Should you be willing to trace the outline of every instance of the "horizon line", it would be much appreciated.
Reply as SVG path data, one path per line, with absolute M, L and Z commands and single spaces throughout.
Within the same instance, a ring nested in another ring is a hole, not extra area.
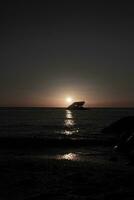
M 54 106 L 0 106 L 0 108 L 52 108 L 61 109 L 65 109 L 68 107 L 62 107 L 56 106 L 58 107 Z M 134 108 L 134 106 L 86 106 L 84 107 L 88 109 L 89 107 L 89 109 L 96 108 Z

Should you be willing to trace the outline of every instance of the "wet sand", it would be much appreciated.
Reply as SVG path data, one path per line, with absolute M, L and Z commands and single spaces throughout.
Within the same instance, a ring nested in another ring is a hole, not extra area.
M 0 199 L 9 200 L 7 199 L 23 200 L 25 199 L 30 200 L 42 200 L 46 199 L 63 200 L 77 200 L 75 199 L 84 200 L 90 199 L 97 200 L 101 200 L 106 199 L 111 200 L 120 199 L 125 200 L 134 199 L 134 192 L 133 188 L 134 182 L 134 166 L 130 165 L 124 157 L 120 155 L 117 160 L 111 159 L 111 152 L 112 146 L 108 147 L 100 145 L 102 146 L 95 146 L 84 148 L 69 147 L 65 148 L 46 148 L 41 150 L 37 149 L 33 151 L 23 148 L 18 149 L 14 148 L 9 148 L 7 149 L 1 148 L 0 155 Z

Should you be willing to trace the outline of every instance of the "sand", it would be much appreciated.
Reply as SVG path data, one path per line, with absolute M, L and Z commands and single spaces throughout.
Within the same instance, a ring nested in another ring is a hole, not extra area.
M 5 149 L 7 150 L 1 149 L 0 156 L 0 199 L 7 200 L 7 199 L 22 200 L 26 199 L 29 200 L 45 200 L 49 199 L 56 200 L 77 200 L 75 199 L 84 200 L 90 199 L 97 200 L 107 199 L 110 200 L 115 200 L 120 198 L 124 200 L 134 199 L 134 191 L 133 187 L 134 183 L 134 166 L 129 164 L 127 160 L 119 156 L 117 160 L 111 159 L 110 154 L 111 149 L 107 149 L 103 148 L 103 153 L 97 154 L 88 153 L 85 157 L 89 159 L 73 160 L 57 159 L 51 156 L 48 159 L 45 155 L 46 149 L 42 151 L 29 151 L 22 149 Z M 63 151 L 75 153 L 76 149 L 67 149 Z M 55 154 L 57 155 L 57 151 Z

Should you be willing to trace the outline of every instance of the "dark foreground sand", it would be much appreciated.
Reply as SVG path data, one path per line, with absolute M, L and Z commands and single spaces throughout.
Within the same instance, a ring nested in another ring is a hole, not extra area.
M 79 161 L 48 159 L 42 154 L 41 157 L 39 152 L 37 153 L 27 154 L 18 150 L 13 151 L 5 152 L 1 150 L 0 159 L 0 199 L 3 200 L 12 199 L 17 200 L 21 200 L 25 199 L 30 200 L 45 200 L 49 199 L 56 200 L 77 200 L 75 199 L 84 200 L 88 199 L 99 200 L 105 199 L 109 200 L 113 200 L 120 199 L 125 200 L 134 199 L 134 168 L 132 165 L 128 165 L 127 161 L 120 160 L 120 159 L 116 161 L 110 160 L 110 157 L 106 155 L 101 156 L 93 155 L 88 155 L 88 159 L 84 161 Z

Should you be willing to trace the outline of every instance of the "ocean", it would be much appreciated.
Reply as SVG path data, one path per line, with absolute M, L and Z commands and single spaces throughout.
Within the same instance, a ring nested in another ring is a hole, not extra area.
M 15 154 L 19 152 L 21 147 L 21 154 L 28 155 L 29 153 L 34 155 L 43 156 L 43 158 L 82 160 L 89 159 L 89 152 L 97 158 L 97 155 L 103 154 L 108 149 L 103 147 L 107 147 L 113 143 L 113 138 L 109 133 L 105 134 L 102 134 L 101 130 L 105 127 L 109 125 L 113 122 L 123 117 L 127 116 L 134 115 L 134 108 L 93 108 L 85 110 L 74 110 L 74 111 L 58 108 L 0 108 L 0 136 L 1 148 L 4 148 L 9 155 L 11 147 L 16 147 L 14 153 Z
M 0 137 L 37 137 L 46 139 L 49 138 L 64 138 L 87 139 L 96 134 L 101 134 L 101 130 L 108 125 L 113 122 L 123 117 L 127 116 L 134 115 L 134 108 L 93 108 L 85 110 L 70 111 L 65 109 L 51 108 L 0 108 Z
M 133 184 L 134 186 L 134 172 L 133 165 L 129 164 L 127 158 L 121 154 L 114 154 L 113 151 L 114 142 L 113 137 L 109 133 L 103 134 L 101 130 L 108 125 L 121 118 L 127 116 L 134 115 L 134 108 L 93 108 L 85 110 L 71 111 L 65 109 L 43 108 L 1 108 L 0 111 L 0 186 L 0 199 L 11 200 L 9 199 L 24 200 L 37 200 L 41 199 L 64 200 L 62 199 L 71 200 L 82 200 L 93 199 L 97 200 L 110 199 L 134 199 Z

